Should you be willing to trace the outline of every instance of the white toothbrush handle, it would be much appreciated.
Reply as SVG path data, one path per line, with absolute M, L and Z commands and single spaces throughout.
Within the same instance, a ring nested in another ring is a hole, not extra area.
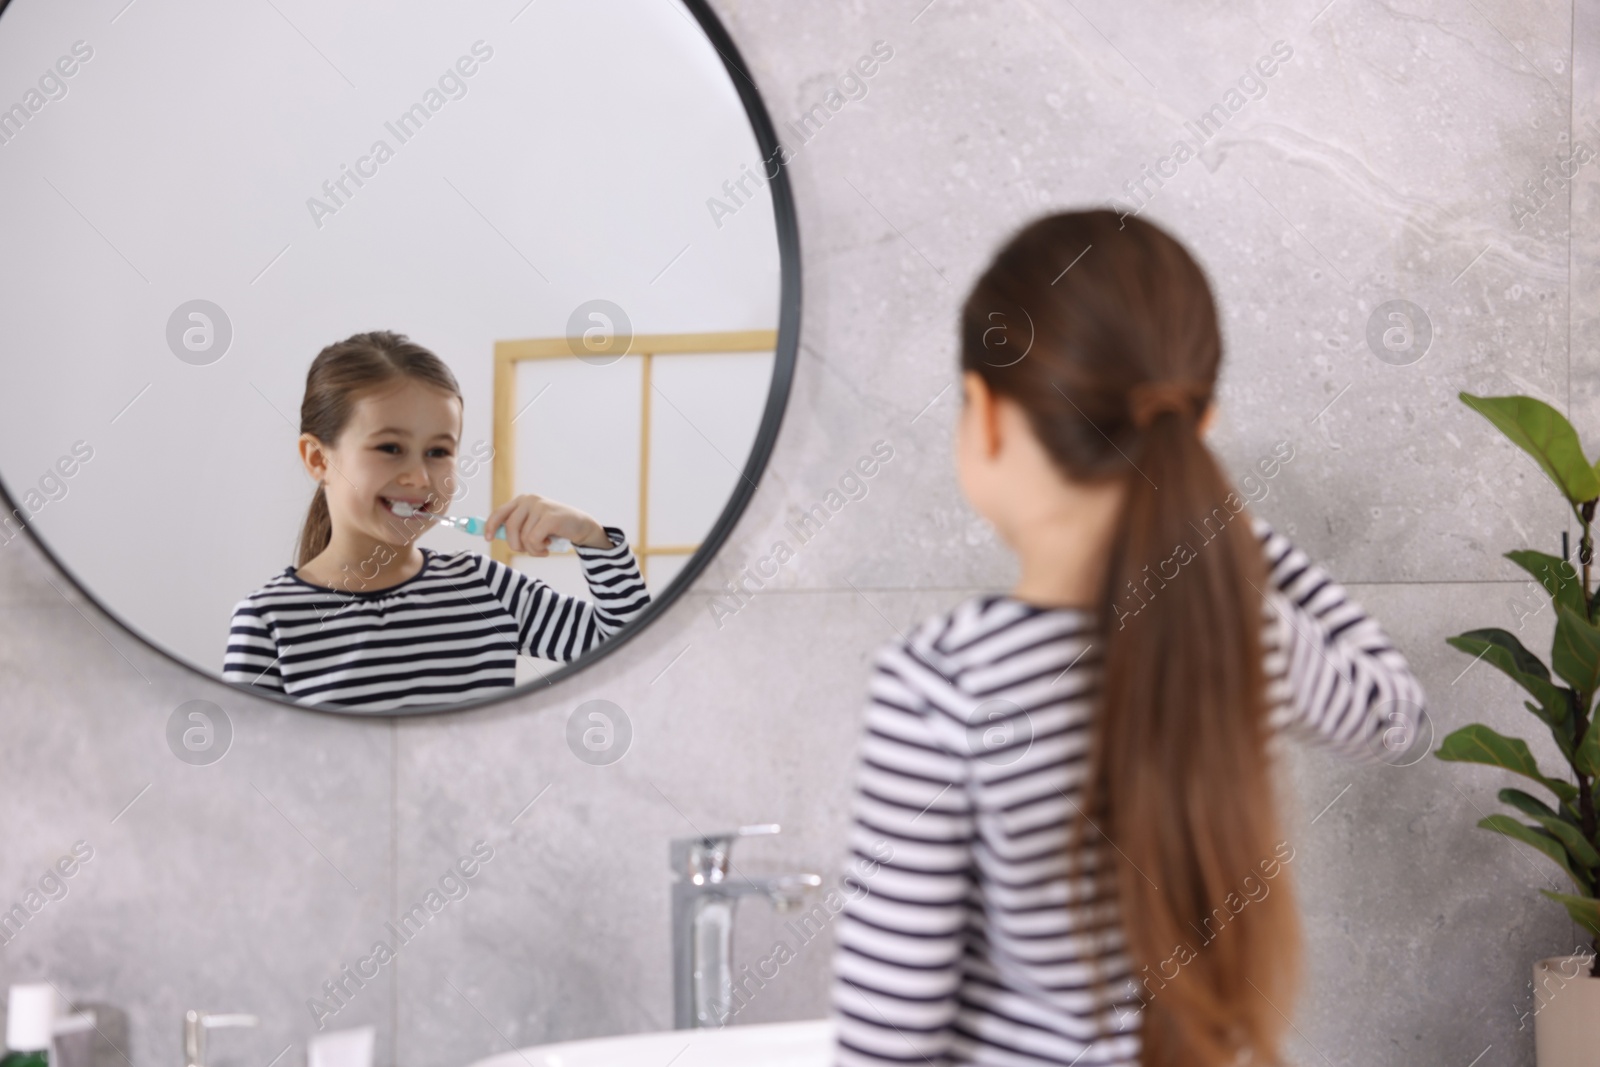
M 476 535 L 480 534 L 484 528 L 484 520 L 477 518 L 461 518 L 445 516 L 443 520 L 470 534 Z M 566 551 L 572 549 L 572 544 L 567 538 L 556 537 L 549 539 L 549 551 Z M 496 539 L 506 540 L 504 525 L 496 532 Z

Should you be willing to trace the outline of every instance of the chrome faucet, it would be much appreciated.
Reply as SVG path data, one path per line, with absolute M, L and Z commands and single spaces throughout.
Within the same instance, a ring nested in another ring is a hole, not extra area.
M 254 1015 L 236 1013 L 228 1014 L 210 1014 L 188 1009 L 184 1016 L 183 1033 L 184 1061 L 185 1067 L 205 1067 L 205 1035 L 207 1030 L 226 1027 L 257 1026 L 260 1020 Z
M 732 1013 L 733 985 L 730 945 L 734 904 L 740 896 L 764 894 L 781 913 L 798 904 L 809 889 L 822 885 L 821 876 L 811 873 L 750 877 L 731 871 L 730 854 L 735 838 L 779 833 L 779 824 L 756 824 L 729 832 L 673 839 L 670 843 L 670 864 L 677 877 L 671 888 L 674 982 L 674 1026 L 678 1029 L 722 1026 Z

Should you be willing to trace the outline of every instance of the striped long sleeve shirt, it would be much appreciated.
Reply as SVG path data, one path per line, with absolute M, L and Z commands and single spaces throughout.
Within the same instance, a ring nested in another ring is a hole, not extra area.
M 223 681 L 275 691 L 298 701 L 376 712 L 459 702 L 502 692 L 514 685 L 517 653 L 565 662 L 603 642 L 644 610 L 650 598 L 622 529 L 606 526 L 612 548 L 574 546 L 594 602 L 561 594 L 540 580 L 473 550 L 446 554 L 423 547 L 424 565 L 416 575 L 392 587 L 368 592 L 340 591 L 302 581 L 291 566 L 235 606 L 223 671 Z
M 837 1031 L 833 1062 L 843 1067 L 874 1065 L 1137 1065 L 1141 994 L 1127 958 L 1118 902 L 1091 896 L 1086 874 L 1115 859 L 1099 834 L 1088 834 L 1071 876 L 1065 849 L 1079 811 L 1099 667 L 1096 620 L 1082 608 L 1043 608 L 1000 593 L 970 598 L 879 651 L 874 664 L 857 762 L 845 882 L 855 882 L 837 917 L 831 1012 Z M 1380 627 L 1327 574 L 1263 521 L 1251 517 L 1272 573 L 1263 603 L 1265 664 L 1274 734 L 1313 740 L 1362 763 L 1392 759 L 1417 737 L 1425 694 Z M 1015 746 L 974 744 L 974 731 L 990 729 L 996 699 L 1024 710 L 1028 728 Z

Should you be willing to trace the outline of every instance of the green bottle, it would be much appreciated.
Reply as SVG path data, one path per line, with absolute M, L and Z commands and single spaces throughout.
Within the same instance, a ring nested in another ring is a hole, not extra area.
M 6 1026 L 6 1053 L 0 1060 L 0 1067 L 48 1067 L 53 1024 L 57 1013 L 57 998 L 54 986 L 48 983 L 12 985 L 9 990 Z

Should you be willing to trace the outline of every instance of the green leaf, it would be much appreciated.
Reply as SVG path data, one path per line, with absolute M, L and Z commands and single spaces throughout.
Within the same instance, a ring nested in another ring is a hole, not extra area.
M 1559 817 L 1557 812 L 1541 801 L 1527 793 L 1514 788 L 1502 788 L 1497 795 L 1498 799 L 1502 802 L 1510 805 L 1527 815 L 1537 816 Z
M 1593 888 L 1591 879 L 1586 875 L 1600 865 L 1600 854 L 1584 835 L 1581 829 L 1557 817 L 1545 816 L 1535 816 L 1535 820 L 1562 843 L 1565 848 L 1574 870 L 1582 875 L 1587 888 Z
M 1551 726 L 1551 734 L 1561 753 L 1570 763 L 1573 758 L 1573 742 L 1568 724 L 1564 723 Z M 1538 706 L 1528 701 L 1524 701 L 1524 707 L 1529 711 L 1542 720 L 1547 721 L 1546 712 Z
M 1552 652 L 1552 665 L 1557 674 L 1571 685 L 1580 695 L 1580 704 L 1587 706 L 1587 700 L 1600 686 L 1600 631 L 1582 615 L 1574 612 L 1562 604 L 1556 604 L 1557 620 Z
M 1596 936 L 1600 938 L 1600 901 L 1593 897 L 1558 893 L 1544 889 L 1540 889 L 1544 895 L 1563 904 L 1572 920 Z
M 1540 659 L 1524 647 L 1516 636 L 1501 628 L 1487 628 L 1467 632 L 1446 639 L 1448 644 L 1470 655 L 1481 658 L 1495 666 L 1537 699 L 1541 707 L 1534 712 L 1555 731 L 1565 727 L 1569 717 L 1571 706 L 1566 692 L 1551 681 L 1549 671 Z
M 1488 419 L 1512 441 L 1536 460 L 1544 471 L 1575 506 L 1600 496 L 1600 472 L 1585 459 L 1577 432 L 1561 413 L 1546 403 L 1528 396 L 1479 397 L 1460 391 L 1458 398 Z
M 1549 554 L 1532 550 L 1514 550 L 1503 554 L 1541 582 L 1546 591 L 1555 603 L 1563 603 L 1579 614 L 1585 613 L 1586 607 L 1581 575 L 1571 562 Z
M 1593 779 L 1600 778 L 1600 716 L 1597 716 L 1589 725 L 1583 738 L 1571 758 L 1576 769 Z
M 1542 784 L 1564 802 L 1576 800 L 1578 789 L 1564 780 L 1548 778 L 1541 773 L 1525 742 L 1515 738 L 1508 738 L 1481 724 L 1469 724 L 1449 734 L 1434 755 L 1443 760 L 1480 763 L 1513 771 Z
M 1452 646 L 1475 655 L 1488 649 L 1484 655 L 1521 684 L 1524 677 L 1551 684 L 1549 670 L 1537 656 L 1525 648 L 1516 636 L 1501 628 L 1484 628 L 1463 633 L 1447 640 Z M 1536 697 L 1542 694 L 1536 689 L 1529 689 Z
M 1588 893 L 1590 888 L 1570 865 L 1567 853 L 1560 842 L 1538 828 L 1527 826 L 1506 815 L 1496 814 L 1480 819 L 1476 825 L 1496 832 L 1534 847 L 1560 865 L 1578 889 Z

